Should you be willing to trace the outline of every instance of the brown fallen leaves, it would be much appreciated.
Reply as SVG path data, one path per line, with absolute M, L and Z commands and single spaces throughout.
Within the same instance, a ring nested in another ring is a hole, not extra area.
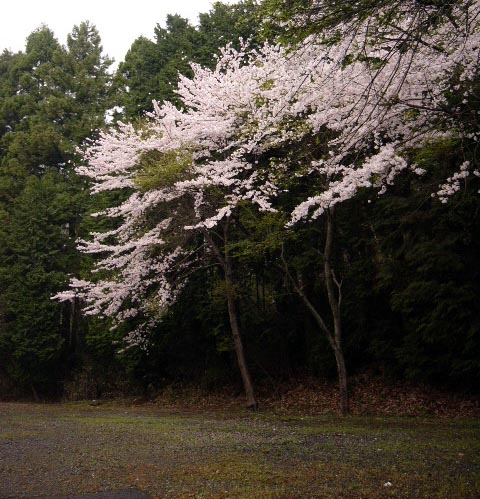
M 380 379 L 375 379 L 368 376 L 359 376 L 350 380 L 350 408 L 352 414 L 382 416 L 432 416 L 448 418 L 475 418 L 480 416 L 480 397 L 439 390 L 427 386 L 408 383 L 389 383 Z M 278 413 L 289 414 L 318 415 L 336 413 L 339 395 L 336 383 L 310 378 L 305 378 L 299 381 L 272 387 L 260 386 L 257 390 L 261 409 L 266 409 Z M 190 411 L 194 412 L 207 410 L 227 412 L 240 409 L 245 405 L 243 396 L 228 389 L 213 393 L 197 388 L 169 388 L 161 392 L 150 403 L 169 410 Z M 133 405 L 139 404 L 137 398 Z

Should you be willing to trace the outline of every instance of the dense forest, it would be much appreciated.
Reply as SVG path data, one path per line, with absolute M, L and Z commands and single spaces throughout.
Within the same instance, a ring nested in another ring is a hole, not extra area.
M 24 52 L 0 54 L 0 398 L 97 397 L 137 393 L 151 395 L 168 384 L 197 384 L 211 391 L 227 385 L 246 391 L 248 406 L 257 406 L 255 386 L 305 377 L 338 380 L 343 414 L 348 411 L 348 378 L 358 373 L 464 391 L 480 386 L 480 187 L 478 148 L 480 105 L 480 3 L 476 0 L 360 0 L 343 4 L 329 0 L 244 0 L 230 6 L 217 1 L 209 12 L 200 14 L 197 27 L 176 14 L 153 27 L 154 39 L 137 38 L 116 71 L 102 49 L 100 34 L 89 21 L 73 27 L 64 47 L 46 25 L 29 35 Z

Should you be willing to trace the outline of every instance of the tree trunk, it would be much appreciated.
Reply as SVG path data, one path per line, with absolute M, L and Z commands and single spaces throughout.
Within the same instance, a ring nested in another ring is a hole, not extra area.
M 342 345 L 342 329 L 340 308 L 342 299 L 341 288 L 341 282 L 338 282 L 331 267 L 330 261 L 333 244 L 334 212 L 332 207 L 327 213 L 327 231 L 324 252 L 324 276 L 330 308 L 332 313 L 334 329 L 333 333 L 326 322 L 290 273 L 286 262 L 282 254 L 283 270 L 291 283 L 294 289 L 312 315 L 319 327 L 325 334 L 334 353 L 336 362 L 340 398 L 339 409 L 342 416 L 348 414 L 349 410 L 348 385 L 348 380 L 346 367 Z M 335 285 L 337 288 L 337 293 L 335 293 Z
M 224 272 L 226 289 L 226 294 L 230 325 L 232 333 L 236 355 L 243 383 L 247 401 L 247 407 L 254 410 L 258 409 L 258 404 L 256 400 L 249 370 L 245 355 L 241 333 L 239 324 L 232 264 L 227 245 L 228 241 L 228 227 L 229 221 L 227 220 L 224 226 L 224 254 L 223 256 L 208 231 L 203 232 L 218 260 Z
M 239 367 L 241 374 L 247 400 L 247 407 L 256 410 L 258 406 L 257 402 L 255 398 L 253 386 L 250 375 L 244 352 L 243 343 L 239 326 L 234 286 L 231 274 L 231 269 L 230 258 L 226 256 L 225 261 L 226 265 L 225 272 L 226 291 L 230 324 L 234 341 L 235 350 Z
M 341 288 L 341 283 L 338 282 L 331 267 L 331 256 L 333 244 L 334 214 L 334 208 L 332 207 L 327 212 L 327 229 L 324 253 L 324 274 L 328 297 L 333 319 L 334 327 L 333 339 L 339 385 L 340 397 L 340 411 L 342 415 L 346 415 L 349 411 L 348 389 L 347 374 L 344 357 L 342 343 L 342 328 L 340 308 L 342 299 Z M 337 288 L 337 293 L 335 293 L 335 284 Z
M 347 374 L 343 351 L 342 349 L 336 349 L 335 354 L 339 387 L 340 401 L 340 412 L 343 417 L 349 413 L 348 379 L 347 378 Z
M 39 403 L 39 398 L 36 390 L 32 382 L 31 387 L 32 393 L 34 397 L 35 402 Z

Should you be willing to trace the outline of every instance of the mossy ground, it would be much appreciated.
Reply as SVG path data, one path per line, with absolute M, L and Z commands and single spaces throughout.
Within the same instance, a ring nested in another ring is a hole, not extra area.
M 77 494 L 134 487 L 154 498 L 230 499 L 411 498 L 471 499 L 480 497 L 480 423 L 475 420 L 457 420 L 426 418 L 361 417 L 355 416 L 342 419 L 334 416 L 309 417 L 276 415 L 272 413 L 225 412 L 171 413 L 152 406 L 138 407 L 110 404 L 93 407 L 86 404 L 41 405 L 29 404 L 0 404 L 0 498 Z

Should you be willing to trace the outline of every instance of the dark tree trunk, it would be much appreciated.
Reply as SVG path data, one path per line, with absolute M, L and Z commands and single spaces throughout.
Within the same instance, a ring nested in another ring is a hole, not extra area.
M 341 415 L 343 416 L 349 413 L 348 381 L 346 367 L 343 353 L 343 349 L 336 349 L 335 354 L 339 387 L 340 401 L 340 407 L 339 407 Z
M 242 378 L 247 400 L 247 407 L 253 409 L 257 409 L 258 405 L 255 398 L 253 386 L 245 356 L 242 338 L 238 321 L 238 315 L 236 301 L 235 291 L 231 273 L 231 266 L 230 257 L 226 254 L 225 261 L 226 266 L 225 271 L 225 275 L 226 291 L 230 324 L 232 332 L 237 359 Z
M 243 383 L 247 401 L 247 407 L 254 410 L 258 409 L 258 404 L 256 400 L 253 386 L 248 365 L 246 359 L 240 327 L 238 318 L 237 303 L 233 273 L 232 261 L 228 251 L 228 230 L 229 220 L 227 220 L 224 226 L 224 254 L 222 254 L 215 242 L 207 231 L 203 232 L 224 272 L 226 289 L 226 294 L 230 325 L 234 342 L 235 351 Z
M 327 290 L 328 299 L 332 315 L 334 328 L 332 332 L 328 325 L 297 282 L 290 273 L 286 262 L 282 256 L 283 264 L 283 270 L 291 283 L 295 291 L 312 315 L 320 329 L 324 332 L 334 353 L 336 362 L 340 397 L 339 410 L 342 416 L 348 414 L 349 410 L 348 383 L 347 373 L 342 344 L 342 332 L 341 315 L 340 310 L 342 297 L 341 290 L 341 282 L 338 282 L 332 269 L 330 259 L 333 245 L 334 211 L 332 207 L 327 213 L 327 231 L 324 252 L 324 277 Z M 337 292 L 334 291 L 336 286 Z
M 330 307 L 332 314 L 334 327 L 333 338 L 335 358 L 336 359 L 340 396 L 340 411 L 342 415 L 348 414 L 349 409 L 347 373 L 345 363 L 342 344 L 342 328 L 340 308 L 342 296 L 341 291 L 341 283 L 337 281 L 334 273 L 331 267 L 331 256 L 333 244 L 334 216 L 334 208 L 327 210 L 327 229 L 324 253 L 324 273 Z M 337 294 L 335 291 L 335 284 L 337 288 Z

